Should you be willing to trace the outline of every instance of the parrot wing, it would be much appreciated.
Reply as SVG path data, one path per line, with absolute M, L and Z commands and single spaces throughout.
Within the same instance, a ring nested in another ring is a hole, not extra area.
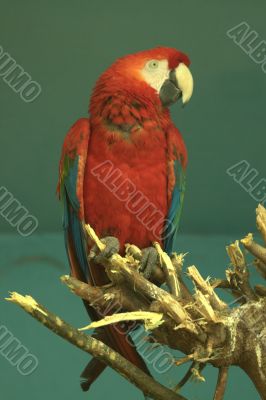
M 84 215 L 83 192 L 84 172 L 87 156 L 90 133 L 89 120 L 86 118 L 81 118 L 71 128 L 66 136 L 63 146 L 59 169 L 59 181 L 57 190 L 64 205 L 63 221 L 63 225 L 65 233 L 65 240 L 67 252 L 73 276 L 80 280 L 87 281 L 89 277 L 88 259 L 86 237 L 83 229 Z
M 180 133 L 177 128 L 173 127 L 168 134 L 168 188 L 169 208 L 164 230 L 164 249 L 169 255 L 175 250 L 175 246 L 180 220 L 183 205 L 185 190 L 187 154 L 185 146 Z
M 59 180 L 57 190 L 60 198 L 64 204 L 63 227 L 64 225 L 66 247 L 72 275 L 82 281 L 94 284 L 95 273 L 100 270 L 93 265 L 89 265 L 86 235 L 83 228 L 84 220 L 84 204 L 83 197 L 84 173 L 88 152 L 90 136 L 90 128 L 89 119 L 84 118 L 78 120 L 71 128 L 66 137 L 63 146 L 59 169 Z M 115 350 L 149 375 L 151 374 L 142 358 L 138 353 L 130 336 L 122 333 L 123 329 L 119 325 L 119 332 L 114 325 L 104 327 L 102 330 L 99 330 L 93 335 Z M 91 385 L 106 367 L 100 360 L 92 359 L 84 370 L 82 374 L 83 381 L 81 385 L 84 390 L 88 390 Z M 102 317 L 90 306 L 88 302 L 83 301 L 87 311 L 92 320 L 98 320 Z

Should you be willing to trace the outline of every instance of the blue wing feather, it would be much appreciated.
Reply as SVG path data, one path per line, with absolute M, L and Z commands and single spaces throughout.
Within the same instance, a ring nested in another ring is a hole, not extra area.
M 85 278 L 88 279 L 89 268 L 84 234 L 82 224 L 78 217 L 80 203 L 77 197 L 76 189 L 78 173 L 79 158 L 77 155 L 74 160 L 69 167 L 68 174 L 65 178 L 64 183 L 64 202 L 63 223 L 65 235 L 66 243 L 69 232 L 71 233 L 76 255 L 77 258 Z
M 78 212 L 80 207 L 80 203 L 78 199 L 76 191 L 78 175 L 79 157 L 80 156 L 76 156 L 74 160 L 69 163 L 68 173 L 65 177 L 64 182 L 65 189 L 71 204 L 76 213 Z
M 66 206 L 66 212 L 68 215 L 68 227 L 65 231 L 65 237 L 68 237 L 68 233 L 70 232 L 72 237 L 76 255 L 77 259 L 82 270 L 83 274 L 87 281 L 89 274 L 89 269 L 88 256 L 87 252 L 85 239 L 82 225 L 75 212 L 70 208 L 69 203 Z
M 175 160 L 174 166 L 175 178 L 175 184 L 172 195 L 172 199 L 170 208 L 168 213 L 164 231 L 165 232 L 164 237 L 165 237 L 164 244 L 164 249 L 169 255 L 175 251 L 177 233 L 178 231 L 180 219 L 183 203 L 185 188 L 185 174 L 178 160 Z

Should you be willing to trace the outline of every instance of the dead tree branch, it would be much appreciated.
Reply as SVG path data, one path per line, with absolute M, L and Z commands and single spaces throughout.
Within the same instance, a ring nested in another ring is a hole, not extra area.
M 207 363 L 219 369 L 218 381 L 213 400 L 223 400 L 229 367 L 233 365 L 242 368 L 253 381 L 262 399 L 266 400 L 266 287 L 258 284 L 253 287 L 249 279 L 249 267 L 241 247 L 241 243 L 256 259 L 256 265 L 259 272 L 266 278 L 266 247 L 254 242 L 251 233 L 246 238 L 229 245 L 226 249 L 230 260 L 230 266 L 225 272 L 225 278 L 213 280 L 205 279 L 195 266 L 189 266 L 185 271 L 195 290 L 190 290 L 183 279 L 184 254 L 174 254 L 170 257 L 164 252 L 158 243 L 153 244 L 159 255 L 160 264 L 157 268 L 156 277 L 160 276 L 160 282 L 166 282 L 169 292 L 146 278 L 139 270 L 142 251 L 135 246 L 127 245 L 125 257 L 115 254 L 108 258 L 101 255 L 105 245 L 97 236 L 90 226 L 84 226 L 88 236 L 98 247 L 99 253 L 91 256 L 101 260 L 110 281 L 109 285 L 94 287 L 69 276 L 62 276 L 62 280 L 73 293 L 84 299 L 101 314 L 103 319 L 86 327 L 88 329 L 122 321 L 139 321 L 147 331 L 148 339 L 157 345 L 165 345 L 183 352 L 185 356 L 175 362 L 175 368 L 189 360 L 193 364 L 175 389 L 179 390 L 193 375 L 203 380 L 200 371 Z M 142 390 L 147 395 L 155 399 L 167 400 L 184 398 L 156 382 L 119 355 L 102 343 L 72 327 L 45 309 L 31 298 L 12 293 L 10 301 L 16 303 L 50 329 L 76 346 L 98 358 L 113 368 Z M 257 225 L 266 246 L 266 210 L 260 205 L 257 210 Z M 216 288 L 229 290 L 239 303 L 237 307 L 230 307 L 219 297 Z M 116 311 L 106 317 L 106 308 Z
M 228 376 L 228 367 L 221 367 L 219 370 L 219 372 L 217 384 L 214 396 L 214 400 L 222 400 L 224 397 L 226 387 Z
M 132 383 L 142 390 L 144 394 L 158 400 L 187 400 L 182 396 L 177 394 L 171 390 L 161 385 L 132 364 L 118 353 L 113 350 L 100 341 L 74 328 L 70 325 L 35 301 L 31 296 L 23 296 L 15 292 L 13 292 L 7 300 L 20 306 L 25 311 L 55 333 L 68 341 L 77 347 L 86 352 L 99 359 L 114 369 Z

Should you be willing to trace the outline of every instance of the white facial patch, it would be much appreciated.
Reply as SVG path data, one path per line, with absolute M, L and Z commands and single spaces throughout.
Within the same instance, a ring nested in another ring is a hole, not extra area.
M 159 93 L 162 86 L 165 81 L 165 80 L 169 78 L 169 74 L 168 61 L 166 60 L 158 60 L 154 59 L 147 62 L 141 72 L 146 82 L 152 87 Z

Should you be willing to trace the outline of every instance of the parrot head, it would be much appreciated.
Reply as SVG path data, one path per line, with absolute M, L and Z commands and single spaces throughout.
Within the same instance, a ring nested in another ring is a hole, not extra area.
M 158 47 L 150 50 L 143 51 L 120 58 L 116 61 L 102 74 L 97 82 L 93 93 L 91 105 L 105 101 L 109 98 L 118 94 L 133 98 L 138 101 L 151 104 L 152 103 L 156 104 L 160 103 L 163 107 L 167 107 L 181 99 L 184 105 L 190 100 L 193 92 L 193 78 L 189 68 L 190 60 L 185 54 L 173 48 L 162 47 Z M 94 107 L 91 107 L 92 112 Z

